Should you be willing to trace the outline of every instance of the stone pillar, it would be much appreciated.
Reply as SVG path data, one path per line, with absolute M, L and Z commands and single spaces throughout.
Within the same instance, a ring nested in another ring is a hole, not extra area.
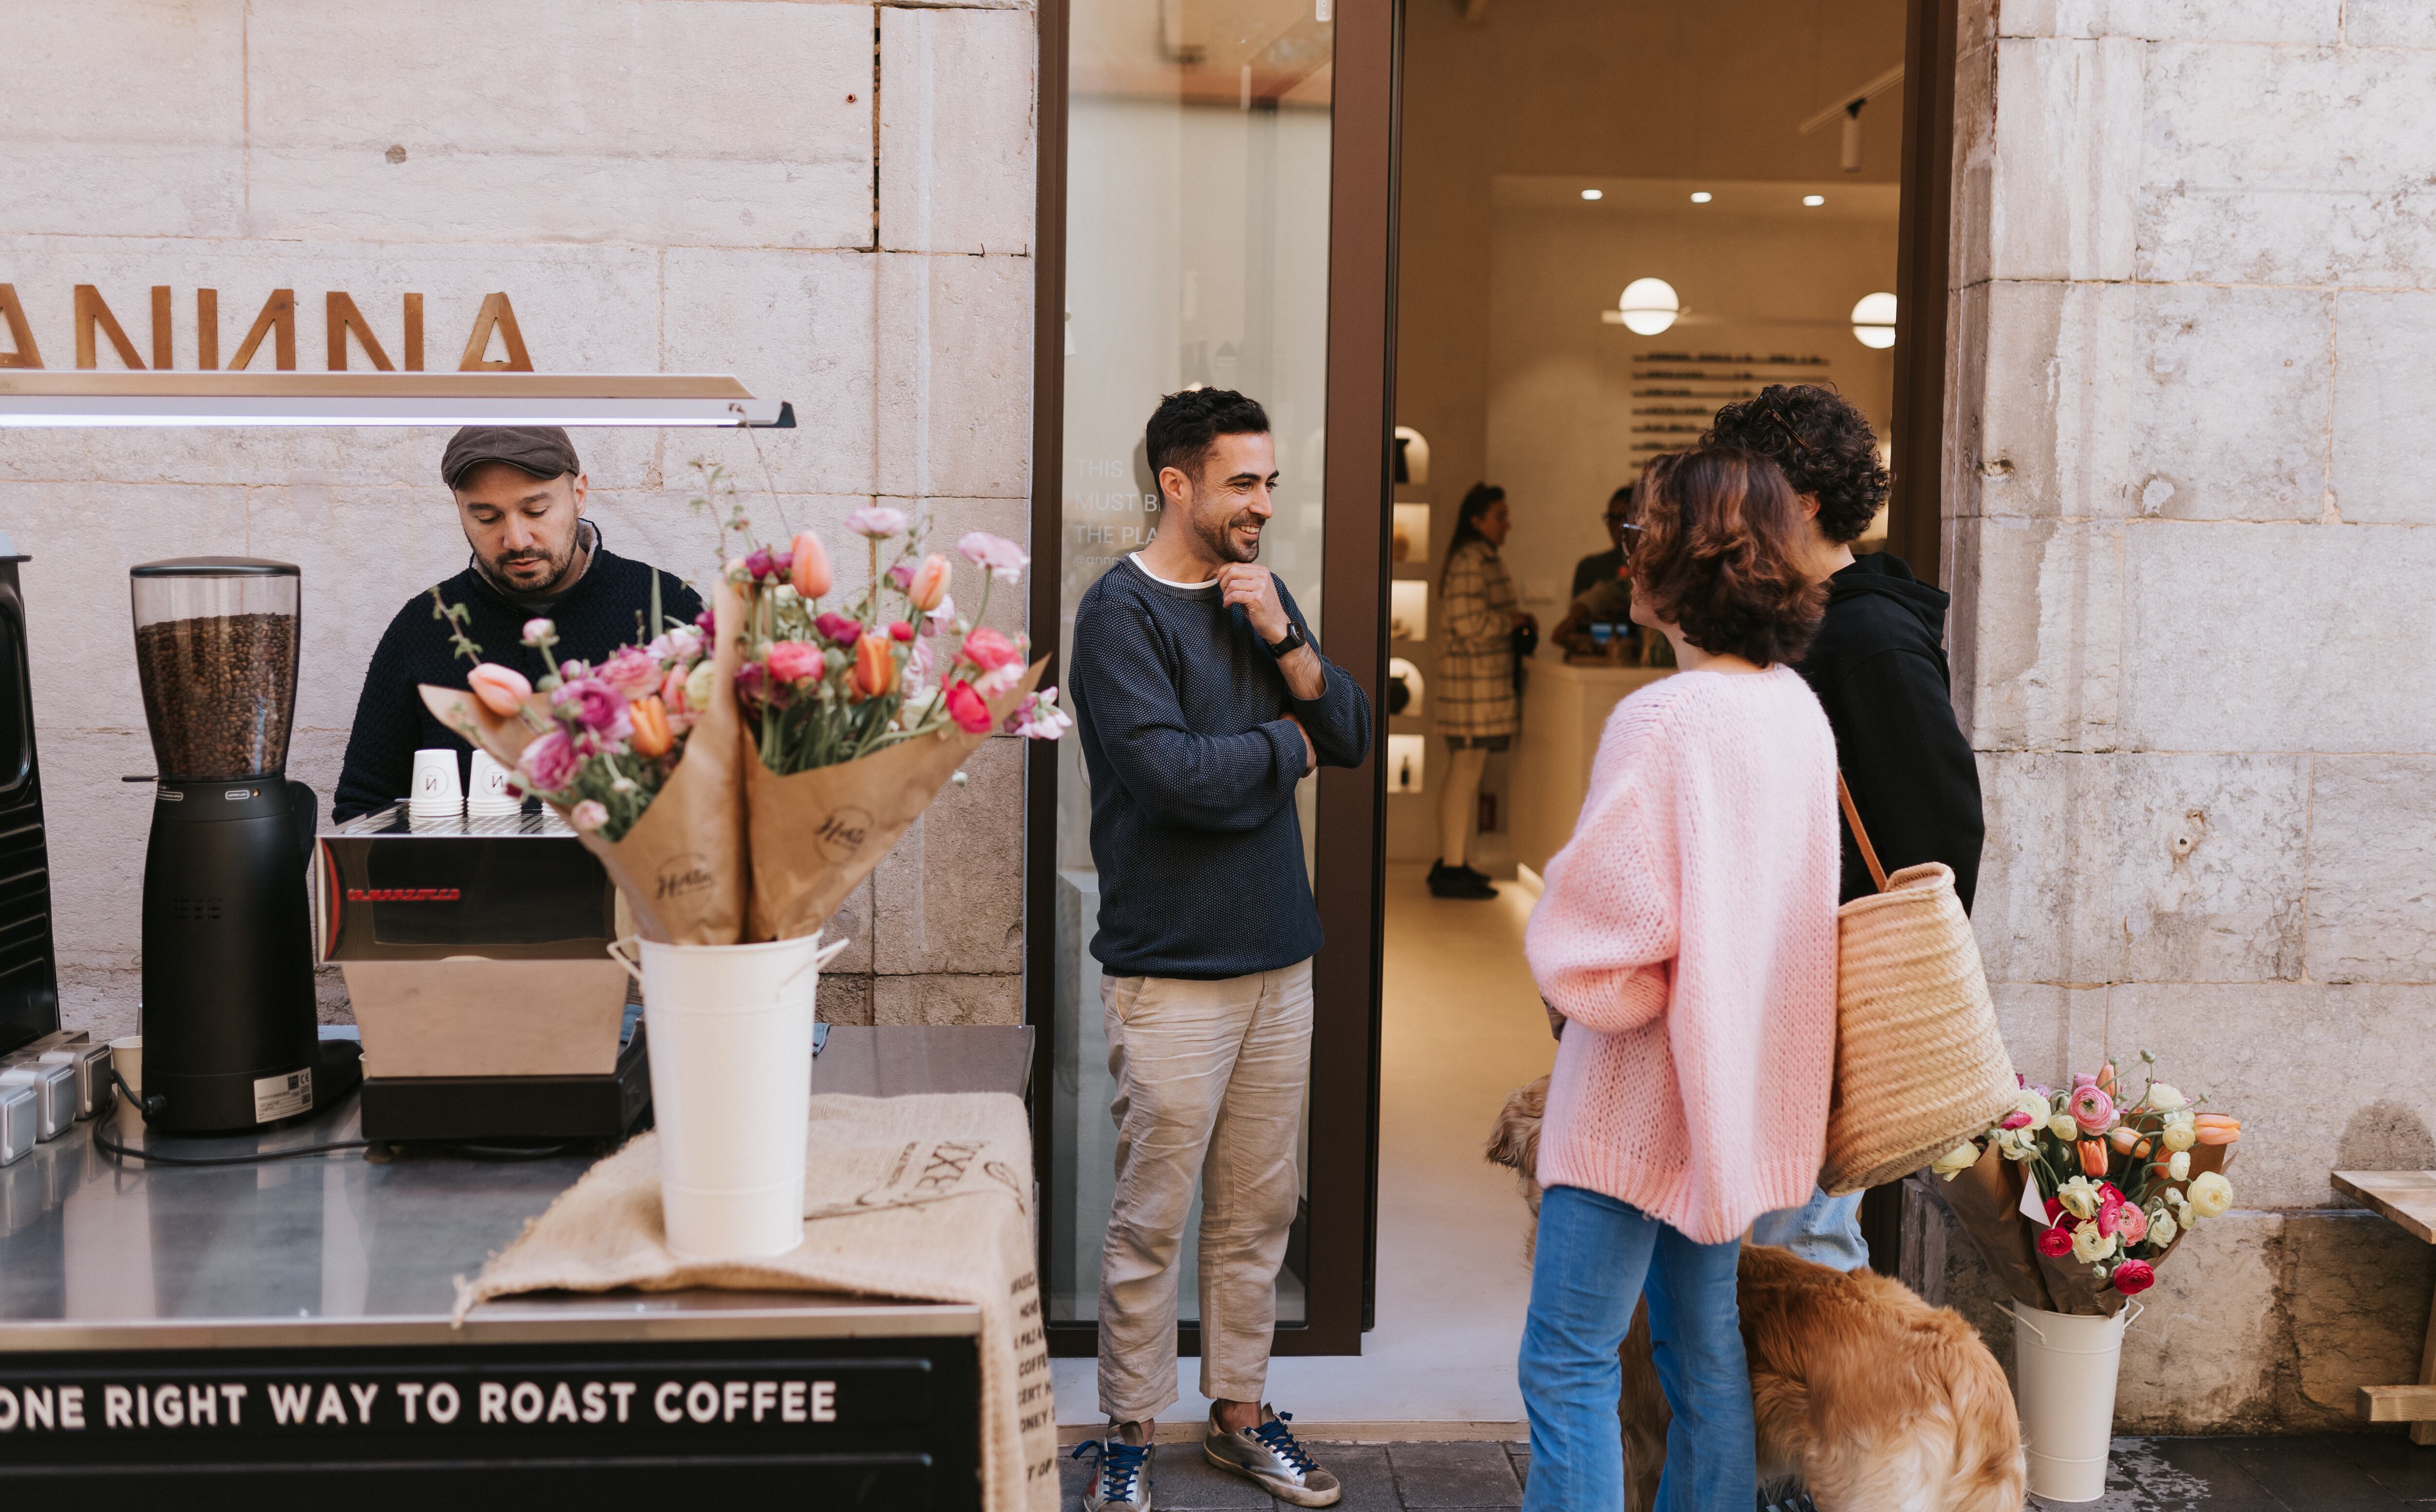
M 2166 1264 L 2127 1345 L 2118 1424 L 2128 1431 L 2323 1427 L 2346 1422 L 2356 1385 L 2415 1381 L 2431 1271 L 2427 1247 L 2337 1203 L 2328 1170 L 2436 1167 L 2436 1044 L 2424 1028 L 2436 1005 L 2436 517 L 2424 461 L 2436 380 L 2436 11 L 2399 0 L 1961 0 L 1946 492 L 1956 704 L 1980 759 L 1990 832 L 1974 920 L 2017 1063 L 2035 1081 L 2157 1051 L 2162 1077 L 2245 1119 L 2234 1213 L 2201 1227 Z M 1967 1245 L 1954 1245 L 1953 1295 L 2010 1352 Z

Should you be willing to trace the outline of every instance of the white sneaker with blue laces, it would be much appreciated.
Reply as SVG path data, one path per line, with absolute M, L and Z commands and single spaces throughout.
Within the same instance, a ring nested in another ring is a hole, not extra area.
M 1073 1452 L 1074 1459 L 1088 1456 L 1093 1462 L 1092 1480 L 1083 1498 L 1084 1511 L 1151 1512 L 1150 1489 L 1152 1447 L 1140 1423 L 1109 1424 L 1103 1440 L 1084 1442 Z
M 1281 1415 L 1263 1402 L 1262 1422 L 1255 1428 L 1229 1432 L 1219 1423 L 1214 1406 L 1204 1441 L 1205 1454 L 1213 1466 L 1249 1480 L 1273 1496 L 1296 1506 L 1325 1507 L 1336 1504 L 1342 1494 L 1338 1479 L 1314 1462 L 1290 1432 L 1291 1415 Z

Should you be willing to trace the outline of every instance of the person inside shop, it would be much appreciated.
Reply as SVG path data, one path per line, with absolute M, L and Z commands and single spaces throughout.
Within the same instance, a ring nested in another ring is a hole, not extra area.
M 548 669 L 539 650 L 523 644 L 525 622 L 542 617 L 554 622 L 557 659 L 597 662 L 632 642 L 652 608 L 655 579 L 663 619 L 690 625 L 703 609 L 698 596 L 679 577 L 608 551 L 599 527 L 583 513 L 588 483 L 566 431 L 555 426 L 467 426 L 457 431 L 443 453 L 440 469 L 469 547 L 467 566 L 437 586 L 441 599 L 471 610 L 464 631 L 488 660 L 514 669 L 537 684 Z M 470 781 L 471 746 L 429 713 L 417 690 L 422 684 L 462 687 L 468 668 L 455 653 L 427 590 L 408 600 L 385 630 L 366 672 L 331 812 L 339 823 L 397 804 L 409 791 L 417 750 L 450 749 L 459 752 L 461 786 Z
M 1295 800 L 1298 783 L 1319 766 L 1356 767 L 1369 751 L 1373 715 L 1363 688 L 1321 653 L 1285 582 L 1256 563 L 1279 476 L 1268 419 L 1257 402 L 1232 391 L 1202 389 L 1166 396 L 1146 426 L 1146 456 L 1161 497 L 1160 524 L 1149 546 L 1111 565 L 1081 598 L 1074 623 L 1069 685 L 1090 783 L 1090 846 L 1101 882 L 1095 934 L 1119 1141 L 1098 1303 L 1100 1404 L 1108 1420 L 1083 1505 L 1089 1511 L 1151 1506 L 1155 1416 L 1177 1401 L 1177 1299 L 1181 1240 L 1200 1183 L 1200 1392 L 1213 1402 L 1201 1440 L 1209 1462 L 1298 1507 L 1334 1505 L 1342 1489 L 1264 1399 L 1280 1272 L 1301 1193 L 1296 1155 L 1309 1076 L 1314 1009 L 1312 960 L 1323 942 Z
M 1446 638 L 1432 686 L 1433 722 L 1451 751 L 1439 801 L 1440 854 L 1426 880 L 1434 897 L 1485 900 L 1497 895 L 1489 877 L 1467 864 L 1470 841 L 1488 756 L 1509 750 L 1521 721 L 1517 678 L 1518 633 L 1536 634 L 1536 618 L 1523 610 L 1498 551 L 1511 531 L 1511 513 L 1503 487 L 1484 482 L 1474 484 L 1460 504 L 1438 590 Z
M 1626 575 L 1633 487 L 1627 483 L 1615 490 L 1605 506 L 1601 520 L 1610 541 L 1610 549 L 1582 557 L 1575 570 L 1568 611 L 1551 634 L 1562 650 L 1574 656 L 1606 658 L 1610 641 L 1622 636 L 1628 641 L 1640 633 L 1629 617 L 1629 589 Z M 1603 633 L 1592 627 L 1606 626 Z
M 1888 873 L 1932 860 L 1949 866 L 1965 911 L 1972 905 L 1985 832 L 1975 760 L 1954 715 L 1942 633 L 1950 596 L 1916 579 L 1903 560 L 1884 551 L 1856 556 L 1852 547 L 1887 502 L 1890 480 L 1868 419 L 1832 389 L 1817 385 L 1773 386 L 1718 411 L 1701 444 L 1744 448 L 1773 460 L 1796 490 L 1806 523 L 1806 571 L 1827 588 L 1824 618 L 1797 667 L 1823 707 L 1835 736 L 1838 764 L 1879 859 Z M 1787 1247 L 1813 1260 L 1849 1271 L 1869 1264 L 1858 1192 L 1836 1198 L 1816 1190 L 1804 1206 L 1761 1216 L 1753 1230 L 1754 1243 Z M 1870 895 L 1875 885 L 1848 828 L 1841 826 L 1840 901 Z

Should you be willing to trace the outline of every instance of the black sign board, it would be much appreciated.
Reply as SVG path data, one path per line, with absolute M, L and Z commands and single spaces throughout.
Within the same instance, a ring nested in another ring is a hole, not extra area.
M 792 1506 L 978 1507 L 978 1372 L 971 1338 L 708 1342 L 645 1345 L 0 1355 L 0 1486 L 206 1483 L 256 1474 L 282 1487 L 345 1486 L 352 1508 L 399 1501 L 427 1506 L 434 1492 L 470 1493 L 475 1506 L 543 1471 L 552 1493 L 608 1490 L 623 1504 L 650 1485 L 699 1493 L 781 1487 Z

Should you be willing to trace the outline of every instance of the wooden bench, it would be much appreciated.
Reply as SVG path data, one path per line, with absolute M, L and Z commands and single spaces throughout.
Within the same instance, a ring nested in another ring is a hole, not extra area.
M 2436 1244 L 2436 1171 L 2404 1172 L 2333 1172 L 2330 1180 L 2337 1190 L 2357 1198 L 2423 1242 Z M 2411 1442 L 2422 1445 L 2436 1444 L 2436 1309 L 2432 1309 L 2417 1385 L 2364 1386 L 2358 1390 L 2358 1414 L 2371 1422 L 2409 1422 Z

